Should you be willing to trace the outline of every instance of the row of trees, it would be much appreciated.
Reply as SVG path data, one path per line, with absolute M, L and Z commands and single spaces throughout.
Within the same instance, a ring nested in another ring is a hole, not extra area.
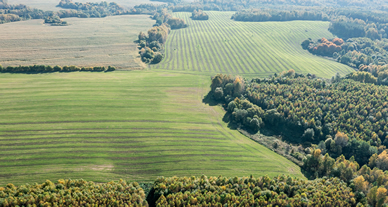
M 141 12 L 142 11 L 135 10 L 137 9 L 128 10 L 114 2 L 107 3 L 106 1 L 103 1 L 99 3 L 94 3 L 88 2 L 86 3 L 74 2 L 71 0 L 61 0 L 57 6 L 63 8 L 76 10 L 78 14 L 78 17 L 85 18 L 98 18 L 115 15 L 137 14 Z
M 311 11 L 296 10 L 292 11 L 285 11 L 269 10 L 252 9 L 248 10 L 244 10 L 236 12 L 231 18 L 237 21 L 251 21 L 255 22 L 268 21 L 282 21 L 303 20 L 308 20 L 327 21 L 329 20 L 329 16 L 323 12 Z
M 154 183 L 154 198 L 156 206 L 239 206 L 356 206 L 356 198 L 350 187 L 344 182 L 337 178 L 331 179 L 317 179 L 313 181 L 302 180 L 283 175 L 273 178 L 266 176 L 256 178 L 252 176 L 239 178 L 237 177 L 231 178 L 219 176 L 220 177 L 208 177 L 204 175 L 198 178 L 196 177 L 177 177 L 167 178 L 161 177 L 156 179 Z
M 48 180 L 44 183 L 40 184 L 31 184 L 22 185 L 17 187 L 12 184 L 8 184 L 4 187 L 0 187 L 0 206 L 4 207 L 19 206 L 73 206 L 75 207 L 82 206 L 149 206 L 145 198 L 145 193 L 138 183 L 128 183 L 122 180 L 118 182 L 98 183 L 89 182 L 82 180 L 65 180 L 61 179 L 54 183 Z
M 156 64 L 160 62 L 163 58 L 163 46 L 166 41 L 171 29 L 178 29 L 183 28 L 188 26 L 183 19 L 172 17 L 166 8 L 160 9 L 159 7 L 158 10 L 152 17 L 156 22 L 153 28 L 150 29 L 146 34 L 142 32 L 139 33 L 137 42 L 139 43 L 139 53 L 142 61 L 146 63 Z
M 192 18 L 194 20 L 208 20 L 209 18 L 208 14 L 206 13 L 201 10 L 194 10 L 192 13 L 191 19 Z
M 53 66 L 55 67 L 42 65 L 25 66 L 21 66 L 13 67 L 15 66 L 2 67 L 0 64 L 0 72 L 3 73 L 41 73 L 62 72 L 74 72 L 78 71 L 101 72 L 106 72 L 115 71 L 115 67 L 111 66 L 106 67 L 108 68 L 98 66 L 94 67 L 87 67 L 67 66 L 62 66 L 64 67 L 58 66 Z
M 52 12 L 46 12 L 42 10 L 30 8 L 25 5 L 21 4 L 17 5 L 12 5 L 5 2 L 0 1 L 0 24 L 5 23 L 19 21 L 31 19 L 42 19 L 47 16 L 52 16 Z

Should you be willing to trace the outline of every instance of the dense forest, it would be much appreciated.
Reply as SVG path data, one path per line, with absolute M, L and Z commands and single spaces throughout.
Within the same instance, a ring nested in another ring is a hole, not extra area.
M 259 78 L 248 81 L 241 78 L 222 75 L 218 75 L 213 78 L 211 92 L 214 98 L 225 105 L 231 121 L 239 127 L 245 128 L 255 132 L 264 126 L 279 131 L 290 141 L 296 143 L 310 143 L 321 144 L 334 141 L 340 137 L 346 137 L 346 142 L 328 151 L 331 156 L 337 157 L 343 154 L 348 158 L 354 156 L 356 161 L 361 164 L 367 164 L 370 157 L 374 154 L 385 150 L 388 145 L 387 133 L 388 127 L 386 120 L 388 113 L 387 107 L 388 87 L 364 83 L 348 79 L 337 77 L 333 78 L 333 84 L 328 84 L 324 81 L 313 76 L 298 74 L 291 70 L 285 73 L 264 79 Z
M 210 206 L 232 206 L 238 204 L 242 206 L 316 206 L 320 205 L 343 206 L 356 206 L 357 198 L 349 185 L 337 178 L 323 179 L 317 179 L 313 181 L 301 180 L 282 175 L 274 178 L 266 176 L 256 178 L 251 176 L 239 178 L 217 177 L 208 177 L 204 175 L 198 178 L 194 177 L 176 177 L 168 178 L 160 177 L 155 180 L 147 197 L 142 185 L 135 182 L 131 183 L 122 180 L 114 182 L 99 184 L 82 180 L 58 180 L 57 184 L 50 181 L 40 184 L 29 184 L 17 186 L 10 184 L 0 188 L 0 205 L 5 207 L 12 206 Z M 384 199 L 383 195 L 376 193 L 379 200 Z
M 55 67 L 42 65 L 24 66 L 20 66 L 12 67 L 14 66 L 2 67 L 0 64 L 0 72 L 3 73 L 41 73 L 62 72 L 75 72 L 79 71 L 90 72 L 104 72 L 116 71 L 115 67 L 111 66 L 109 66 L 106 68 L 102 66 L 90 67 L 65 66 L 61 67 L 62 66 L 53 66 Z
M 266 176 L 255 178 L 256 177 L 231 178 L 219 176 L 219 177 L 208 177 L 203 175 L 199 178 L 193 177 L 188 178 L 186 177 L 180 178 L 176 177 L 170 178 L 165 178 L 161 177 L 155 180 L 153 190 L 154 200 L 156 200 L 156 206 L 233 206 L 237 205 L 240 206 L 356 206 L 356 198 L 350 187 L 344 182 L 337 178 L 327 179 L 319 179 L 312 181 L 301 180 L 282 175 L 274 178 L 270 178 Z
M 388 187 L 388 175 L 382 170 L 388 170 L 388 133 L 388 113 L 388 87 L 367 83 L 365 72 L 355 72 L 343 78 L 339 76 L 333 77 L 329 83 L 310 74 L 306 75 L 296 73 L 292 70 L 280 74 L 276 74 L 270 78 L 256 78 L 251 80 L 219 74 L 212 79 L 210 95 L 218 102 L 223 104 L 227 112 L 227 120 L 236 127 L 255 133 L 262 128 L 280 133 L 284 140 L 296 144 L 301 144 L 306 147 L 307 156 L 303 161 L 303 167 L 308 175 L 312 178 L 326 177 L 337 177 L 346 182 L 357 192 L 357 202 L 368 203 L 373 206 L 381 206 L 385 199 L 376 199 L 375 192 L 382 191 L 386 192 Z
M 8 184 L 4 187 L 0 187 L 0 207 L 21 206 L 72 206 L 76 207 L 81 206 L 148 206 L 147 202 L 145 199 L 145 193 L 138 183 L 128 183 L 125 181 L 121 180 L 117 182 L 112 182 L 101 184 L 90 182 L 83 180 L 66 180 L 60 179 L 56 184 L 50 181 L 40 184 L 31 184 L 22 185 L 17 187 L 12 184 Z

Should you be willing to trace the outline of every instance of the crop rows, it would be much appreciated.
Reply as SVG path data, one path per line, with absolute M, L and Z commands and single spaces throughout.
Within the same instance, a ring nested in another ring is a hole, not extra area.
M 302 178 L 298 167 L 284 158 L 257 144 L 236 132 L 228 129 L 222 121 L 222 112 L 216 107 L 211 107 L 202 103 L 203 95 L 207 93 L 210 80 L 208 76 L 189 75 L 139 71 L 135 72 L 117 72 L 111 73 L 61 73 L 26 75 L 22 74 L 2 74 L 0 84 L 0 93 L 2 97 L 0 101 L 0 163 L 0 186 L 11 182 L 15 184 L 43 182 L 47 179 L 56 181 L 61 178 L 84 179 L 100 182 L 122 179 L 141 181 L 153 180 L 158 176 L 222 175 L 229 176 L 290 174 Z
M 194 21 L 190 19 L 190 13 L 174 13 L 174 16 L 185 19 L 189 26 L 188 28 L 172 31 L 166 43 L 165 59 L 161 63 L 151 67 L 156 69 L 203 72 L 212 74 L 217 73 L 242 74 L 249 76 L 264 76 L 278 72 L 293 69 L 297 72 L 308 73 L 313 73 L 323 77 L 330 77 L 339 72 L 344 75 L 353 69 L 339 63 L 310 54 L 302 49 L 300 45 L 302 41 L 310 37 L 316 39 L 324 37 L 329 38 L 334 36 L 327 30 L 329 22 L 296 21 L 288 22 L 239 22 L 231 20 L 232 12 L 208 12 L 210 19 L 206 21 Z

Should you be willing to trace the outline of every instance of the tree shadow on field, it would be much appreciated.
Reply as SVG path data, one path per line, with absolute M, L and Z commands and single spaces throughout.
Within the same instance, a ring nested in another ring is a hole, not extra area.
M 210 106 L 215 106 L 219 104 L 218 102 L 213 99 L 213 93 L 210 91 L 207 95 L 206 94 L 202 100 L 202 102 L 209 105 Z

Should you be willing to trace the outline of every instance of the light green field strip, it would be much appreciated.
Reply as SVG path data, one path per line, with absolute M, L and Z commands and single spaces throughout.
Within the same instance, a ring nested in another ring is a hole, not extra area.
M 351 67 L 321 57 L 315 56 L 302 49 L 300 45 L 302 41 L 308 38 L 317 39 L 324 37 L 333 39 L 333 35 L 328 30 L 329 22 L 309 21 L 274 22 L 238 22 L 230 19 L 234 12 L 219 12 L 207 11 L 210 18 L 206 21 L 194 21 L 189 18 L 192 13 L 174 13 L 174 16 L 184 19 L 190 27 L 172 31 L 166 43 L 166 57 L 160 64 L 149 67 L 153 69 L 183 71 L 195 71 L 207 74 L 223 73 L 234 74 L 238 74 L 246 76 L 266 76 L 275 72 L 281 72 L 285 70 L 293 69 L 297 72 L 305 73 L 312 73 L 321 77 L 330 78 L 338 72 L 342 74 L 346 74 L 352 71 Z
M 47 179 L 56 180 L 63 178 L 84 179 L 99 182 L 122 179 L 141 181 L 150 181 L 159 176 L 199 176 L 203 174 L 211 176 L 250 176 L 288 174 L 296 177 L 303 178 L 299 168 L 293 163 L 234 131 L 228 129 L 222 118 L 224 113 L 220 107 L 207 105 L 202 102 L 203 97 L 208 91 L 211 79 L 206 75 L 148 71 L 117 71 L 110 73 L 93 73 L 81 72 L 26 75 L 20 74 L 1 74 L 0 79 L 0 155 L 0 186 L 10 183 L 20 184 L 24 183 L 43 182 Z

